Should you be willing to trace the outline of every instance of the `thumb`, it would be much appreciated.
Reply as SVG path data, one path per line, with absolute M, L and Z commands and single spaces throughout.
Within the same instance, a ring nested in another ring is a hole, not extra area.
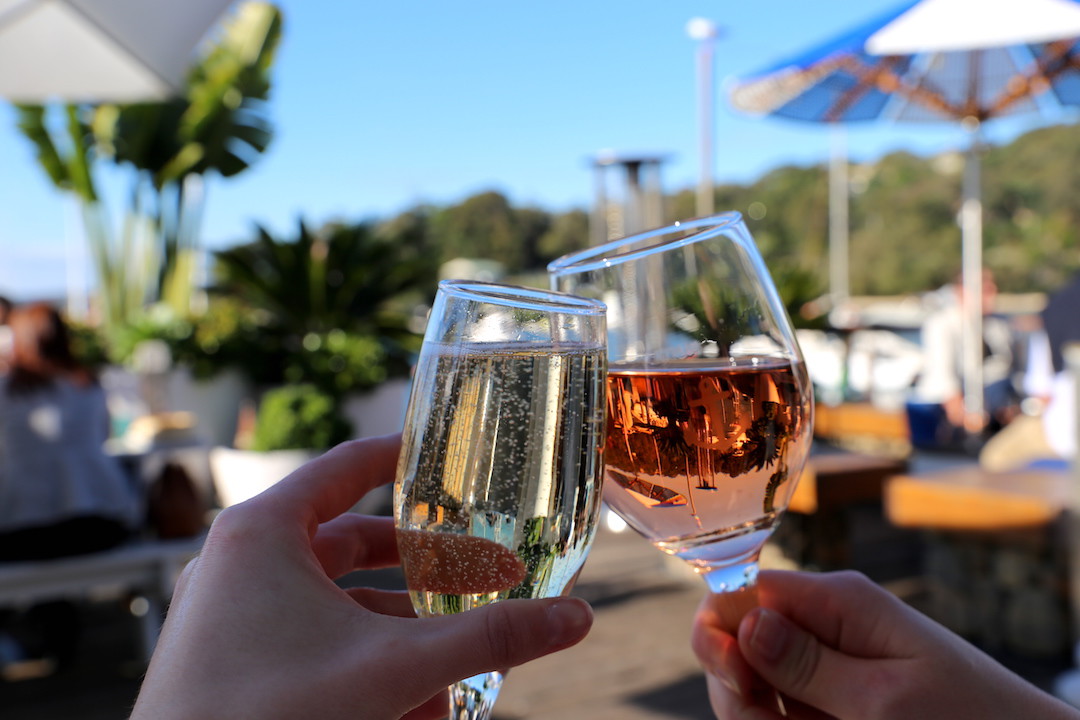
M 859 691 L 853 691 L 853 679 L 862 674 L 857 664 L 861 661 L 833 650 L 777 612 L 766 608 L 757 608 L 749 612 L 738 628 L 739 648 L 744 658 L 764 680 L 785 695 L 838 717 L 851 716 L 846 706 Z
M 590 606 L 581 599 L 561 597 L 541 600 L 513 600 L 500 602 L 451 616 L 435 618 L 440 631 L 429 633 L 424 641 L 426 655 L 432 662 L 431 672 L 443 676 L 440 683 L 447 684 L 488 671 L 503 671 L 550 653 L 572 646 L 584 638 L 593 624 L 593 615 Z

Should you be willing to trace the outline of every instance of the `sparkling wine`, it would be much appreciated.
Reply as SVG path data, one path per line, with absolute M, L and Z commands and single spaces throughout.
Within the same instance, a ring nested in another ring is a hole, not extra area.
M 801 469 L 810 445 L 810 408 L 807 394 L 801 391 L 801 367 L 770 357 L 746 357 L 731 361 L 701 360 L 644 369 L 628 365 L 612 366 L 608 378 L 608 425 L 604 499 L 635 529 L 667 553 L 681 557 L 701 572 L 746 559 L 756 553 L 786 506 L 797 479 L 788 468 Z
M 399 548 L 410 593 L 419 615 L 449 614 L 507 598 L 555 596 L 567 592 L 583 563 L 594 534 L 599 506 L 602 457 L 598 450 L 605 427 L 603 395 L 606 360 L 604 346 L 579 344 L 528 348 L 476 343 L 462 346 L 434 346 L 421 358 L 412 394 L 395 496 Z

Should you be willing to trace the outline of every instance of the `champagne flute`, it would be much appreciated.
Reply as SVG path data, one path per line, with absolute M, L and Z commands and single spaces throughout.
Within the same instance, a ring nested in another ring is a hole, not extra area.
M 504 599 L 559 596 L 569 592 L 594 538 L 599 513 L 605 409 L 604 392 L 606 360 L 604 305 L 596 301 L 543 290 L 468 281 L 441 281 L 420 354 L 408 408 L 395 486 L 394 512 L 405 580 L 418 616 L 458 613 Z M 492 671 L 460 682 L 450 687 L 450 718 L 488 718 L 504 676 Z
M 715 593 L 736 593 L 727 597 L 745 608 L 757 601 L 753 591 L 760 551 L 786 508 L 811 446 L 812 388 L 789 319 L 754 243 L 738 212 L 676 223 L 560 258 L 548 266 L 553 289 L 601 299 L 608 305 L 608 421 L 604 500 L 623 519 L 658 548 L 687 562 Z

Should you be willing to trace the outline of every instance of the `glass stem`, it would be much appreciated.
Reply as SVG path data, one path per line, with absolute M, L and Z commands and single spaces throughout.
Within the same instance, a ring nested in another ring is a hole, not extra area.
M 758 606 L 758 596 L 756 586 L 758 570 L 756 553 L 754 558 L 746 562 L 714 568 L 703 574 L 711 591 L 715 596 L 711 601 L 717 604 L 722 616 L 728 623 L 722 629 L 732 635 L 737 635 L 739 623 L 750 610 Z M 782 717 L 788 717 L 783 695 L 773 688 L 770 692 L 774 705 L 772 709 Z
M 454 684 L 449 687 L 450 697 L 449 716 L 450 720 L 488 720 L 491 716 L 492 710 L 503 680 L 503 674 L 498 672 L 490 672 L 471 677 Z

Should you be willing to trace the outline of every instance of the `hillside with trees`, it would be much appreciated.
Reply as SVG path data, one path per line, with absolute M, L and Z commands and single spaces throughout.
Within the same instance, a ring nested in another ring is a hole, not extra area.
M 957 218 L 961 201 L 962 160 L 958 154 L 925 158 L 898 151 L 873 163 L 851 166 L 850 227 L 851 290 L 854 294 L 879 295 L 920 292 L 940 286 L 954 277 L 960 268 L 960 234 Z M 1014 292 L 1046 291 L 1059 287 L 1080 264 L 1080 133 L 1068 125 L 1035 130 L 1004 146 L 986 148 L 983 157 L 984 240 L 986 266 L 994 270 L 1003 290 Z M 460 256 L 500 260 L 512 275 L 541 270 L 549 259 L 588 244 L 588 214 L 585 208 L 553 213 L 537 207 L 514 207 L 501 192 L 487 191 L 448 207 L 415 207 L 384 223 L 391 227 L 409 227 L 441 261 Z M 779 167 L 750 184 L 717 186 L 715 207 L 742 211 L 789 305 L 816 296 L 827 289 L 828 184 L 826 165 Z M 694 215 L 694 189 L 688 187 L 665 197 L 665 213 L 670 220 Z

